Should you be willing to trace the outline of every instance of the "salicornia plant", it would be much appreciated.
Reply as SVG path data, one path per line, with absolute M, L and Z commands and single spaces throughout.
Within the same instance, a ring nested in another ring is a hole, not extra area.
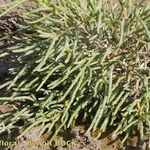
M 97 139 L 110 127 L 115 127 L 111 137 L 115 138 L 119 135 L 124 135 L 123 143 L 137 127 L 142 141 L 146 135 L 150 136 L 150 7 L 146 6 L 140 1 L 133 5 L 131 0 L 126 1 L 122 1 L 118 4 L 114 4 L 112 0 L 107 1 L 99 0 L 35 0 L 40 5 L 36 9 L 23 13 L 19 16 L 25 21 L 21 25 L 12 20 L 18 30 L 5 36 L 1 40 L 10 39 L 16 43 L 4 48 L 4 53 L 17 56 L 9 63 L 15 63 L 16 67 L 8 69 L 12 78 L 7 78 L 1 86 L 1 90 L 9 91 L 9 95 L 0 97 L 0 103 L 5 104 L 13 104 L 14 110 L 0 115 L 0 134 L 6 130 L 10 132 L 13 128 L 19 128 L 21 132 L 19 138 L 35 126 L 40 125 L 42 134 L 52 131 L 51 140 L 55 137 L 62 128 L 66 129 L 75 125 L 79 122 L 85 124 L 87 128 L 86 133 L 90 133 L 99 129 L 97 133 Z M 7 10 L 2 12 L 0 16 L 6 15 L 21 3 L 26 0 L 21 1 L 16 1 L 7 6 Z M 22 125 L 17 127 L 19 119 L 23 121 Z

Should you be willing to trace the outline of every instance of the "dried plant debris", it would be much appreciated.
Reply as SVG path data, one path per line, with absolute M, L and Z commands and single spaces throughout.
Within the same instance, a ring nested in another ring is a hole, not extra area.
M 100 138 L 102 134 L 110 127 L 114 127 L 112 138 L 116 139 L 119 135 L 123 136 L 122 142 L 125 142 L 130 135 L 136 130 L 139 134 L 142 141 L 147 137 L 150 137 L 150 25 L 150 9 L 149 5 L 143 6 L 142 1 L 138 1 L 134 6 L 131 0 L 127 1 L 121 1 L 118 8 L 111 0 L 107 1 L 97 0 L 72 0 L 35 0 L 40 6 L 36 9 L 22 14 L 21 17 L 26 20 L 26 25 L 18 24 L 18 30 L 23 34 L 18 35 L 14 34 L 11 38 L 17 40 L 16 45 L 5 47 L 5 52 L 16 54 L 19 56 L 12 60 L 18 66 L 10 68 L 9 72 L 13 79 L 8 79 L 1 84 L 0 88 L 11 91 L 10 96 L 0 96 L 0 102 L 7 104 L 11 103 L 16 106 L 12 112 L 1 114 L 0 133 L 17 128 L 21 130 L 20 138 L 35 126 L 41 125 L 40 135 L 53 131 L 50 136 L 52 141 L 60 131 L 74 126 L 78 123 L 84 123 L 86 126 L 86 134 L 90 134 L 98 130 L 96 137 Z M 2 12 L 1 16 L 8 13 L 14 6 L 13 4 L 8 10 Z M 19 126 L 15 125 L 19 120 L 23 120 L 23 124 Z M 15 5 L 18 6 L 23 1 L 16 1 Z M 24 29 L 28 31 L 32 31 L 32 33 L 22 33 Z M 20 102 L 20 106 L 15 104 Z

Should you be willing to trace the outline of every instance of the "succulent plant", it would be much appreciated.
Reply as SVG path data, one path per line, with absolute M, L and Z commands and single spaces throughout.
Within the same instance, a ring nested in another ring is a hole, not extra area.
M 107 1 L 97 0 L 35 0 L 39 7 L 30 11 L 22 13 L 20 17 L 24 20 L 24 24 L 13 22 L 18 29 L 2 39 L 10 39 L 15 42 L 4 49 L 4 53 L 16 55 L 11 61 L 17 65 L 8 71 L 12 78 L 7 78 L 1 86 L 5 91 L 9 91 L 9 95 L 0 97 L 0 102 L 6 104 L 13 104 L 14 110 L 0 115 L 0 134 L 6 130 L 10 133 L 13 128 L 18 128 L 22 131 L 19 137 L 23 136 L 27 132 L 35 126 L 41 125 L 41 134 L 52 131 L 51 140 L 57 135 L 60 130 L 72 127 L 79 123 L 83 123 L 87 128 L 86 133 L 88 134 L 99 129 L 97 133 L 97 138 L 111 127 L 115 127 L 111 137 L 115 138 L 119 135 L 124 135 L 123 142 L 130 136 L 136 127 L 140 134 L 141 140 L 143 140 L 145 135 L 149 136 L 150 132 L 150 10 L 149 6 L 142 5 L 141 1 L 134 6 L 130 0 L 127 3 L 113 4 L 111 0 Z M 15 1 L 7 10 L 2 12 L 1 16 L 5 15 L 13 8 L 19 5 L 23 1 Z M 17 122 L 21 120 L 24 122 L 19 128 Z

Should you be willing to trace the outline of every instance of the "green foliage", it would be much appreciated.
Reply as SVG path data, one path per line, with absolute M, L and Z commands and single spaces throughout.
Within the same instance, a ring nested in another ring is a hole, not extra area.
M 8 79 L 1 85 L 1 89 L 10 90 L 10 95 L 6 97 L 0 97 L 1 103 L 7 103 L 15 105 L 14 111 L 5 113 L 0 115 L 0 133 L 18 127 L 16 123 L 20 120 L 24 120 L 24 125 L 19 127 L 23 132 L 19 135 L 22 136 L 36 125 L 41 125 L 41 134 L 54 130 L 52 140 L 62 128 L 68 128 L 74 126 L 78 122 L 84 123 L 87 127 L 86 134 L 90 133 L 100 129 L 97 135 L 98 139 L 109 127 L 115 126 L 112 136 L 115 138 L 125 132 L 123 141 L 125 141 L 135 128 L 138 128 L 142 141 L 145 135 L 150 133 L 150 40 L 150 8 L 140 4 L 134 5 L 129 0 L 127 4 L 121 3 L 116 7 L 111 1 L 107 2 L 100 0 L 73 0 L 49 0 L 45 1 L 36 1 L 40 4 L 39 8 L 23 14 L 20 16 L 26 21 L 25 25 L 14 23 L 18 28 L 18 31 L 11 35 L 11 39 L 17 42 L 15 44 L 4 49 L 11 54 L 16 54 L 16 59 L 12 61 L 18 65 L 14 68 L 10 68 L 10 73 L 13 79 Z M 4 38 L 10 38 L 10 35 Z M 7 12 L 1 15 L 8 13 L 8 9 Z

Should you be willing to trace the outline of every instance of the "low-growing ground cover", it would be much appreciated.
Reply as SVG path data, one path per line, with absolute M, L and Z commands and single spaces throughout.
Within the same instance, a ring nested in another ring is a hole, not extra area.
M 98 138 L 111 127 L 113 129 L 112 138 L 114 139 L 121 135 L 123 136 L 122 142 L 126 141 L 129 136 L 135 132 L 139 133 L 140 138 L 142 141 L 150 136 L 150 71 L 150 11 L 149 6 L 143 5 L 143 1 L 138 2 L 134 6 L 131 1 L 120 1 L 120 4 L 114 4 L 110 1 L 92 0 L 88 1 L 74 0 L 43 1 L 37 0 L 39 7 L 29 12 L 25 12 L 20 15 L 24 23 L 19 23 L 12 19 L 12 21 L 16 28 L 15 31 L 1 37 L 1 41 L 7 40 L 11 40 L 13 44 L 2 49 L 3 51 L 0 56 L 11 55 L 15 56 L 11 63 L 16 67 L 9 68 L 9 74 L 11 78 L 6 78 L 0 88 L 5 91 L 9 91 L 8 95 L 0 97 L 1 104 L 9 105 L 13 105 L 13 110 L 1 114 L 1 120 L 0 133 L 7 131 L 9 135 L 14 128 L 20 129 L 19 138 L 34 127 L 40 125 L 41 127 L 40 135 L 51 132 L 50 139 L 53 140 L 59 132 L 63 129 L 71 128 L 76 125 L 81 123 L 85 125 L 86 134 L 94 134 Z M 0 16 L 2 17 L 8 13 L 13 8 L 19 5 L 25 1 L 16 1 L 11 4 L 7 10 L 2 12 Z

